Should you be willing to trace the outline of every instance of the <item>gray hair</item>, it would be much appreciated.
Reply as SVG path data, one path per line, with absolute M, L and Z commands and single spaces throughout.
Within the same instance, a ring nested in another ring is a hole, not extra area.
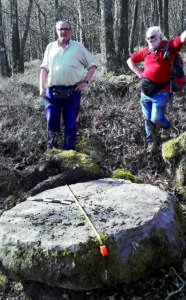
M 159 26 L 153 26 L 149 28 L 148 28 L 146 32 L 146 37 L 148 33 L 154 31 L 155 31 L 158 36 L 163 40 L 166 40 L 166 38 L 162 32 Z
M 69 21 L 65 20 L 66 21 L 61 20 L 57 22 L 56 25 L 56 31 L 58 29 L 59 25 L 66 23 L 69 25 L 69 29 L 71 30 L 71 23 Z

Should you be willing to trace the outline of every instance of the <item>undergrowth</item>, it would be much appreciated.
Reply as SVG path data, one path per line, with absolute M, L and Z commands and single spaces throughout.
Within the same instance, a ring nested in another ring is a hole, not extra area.
M 165 175 L 165 164 L 161 161 L 153 160 L 147 153 L 146 137 L 143 118 L 140 105 L 140 94 L 136 79 L 128 76 L 129 81 L 122 81 L 120 77 L 103 75 L 97 70 L 91 82 L 83 91 L 80 111 L 77 121 L 77 145 L 85 134 L 91 142 L 91 139 L 98 139 L 102 142 L 106 155 L 100 166 L 107 174 L 118 168 L 124 168 L 128 171 L 137 176 L 146 183 L 152 183 L 170 190 L 175 190 L 172 184 L 172 179 Z M 44 107 L 39 96 L 39 86 L 40 61 L 35 61 L 26 64 L 24 76 L 18 74 L 8 79 L 2 79 L 0 87 L 0 156 L 0 170 L 4 164 L 11 167 L 18 163 L 34 164 L 43 155 L 46 150 L 46 121 Z M 172 112 L 167 108 L 167 116 L 173 125 L 172 136 L 174 138 L 178 136 L 186 130 L 186 119 L 182 94 L 174 95 L 174 108 Z M 63 148 L 63 122 L 61 129 L 59 147 Z

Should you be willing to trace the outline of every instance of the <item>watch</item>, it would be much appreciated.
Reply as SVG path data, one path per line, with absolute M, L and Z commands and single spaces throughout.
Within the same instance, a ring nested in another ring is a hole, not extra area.
M 86 82 L 88 84 L 89 83 L 87 79 L 85 79 L 84 82 Z

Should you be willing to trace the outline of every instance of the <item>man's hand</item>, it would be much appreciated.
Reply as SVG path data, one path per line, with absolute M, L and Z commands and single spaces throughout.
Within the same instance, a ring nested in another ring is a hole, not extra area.
M 186 43 L 186 29 L 181 35 L 181 43 Z
M 88 84 L 84 81 L 76 83 L 77 86 L 75 90 L 79 92 L 81 92 L 87 85 Z
M 89 83 L 94 73 L 97 68 L 97 66 L 93 66 L 91 67 L 90 67 L 87 74 L 86 73 L 86 78 L 88 81 Z M 86 81 L 80 81 L 82 82 L 77 82 L 76 84 L 77 86 L 76 91 L 80 92 L 86 87 L 88 83 L 84 82 Z
M 45 98 L 46 98 L 46 90 L 43 88 L 41 88 L 40 91 L 40 97 Z

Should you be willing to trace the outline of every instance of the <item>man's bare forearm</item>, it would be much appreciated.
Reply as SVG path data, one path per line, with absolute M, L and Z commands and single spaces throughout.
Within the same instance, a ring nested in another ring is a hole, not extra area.
M 45 88 L 45 84 L 48 73 L 46 69 L 42 68 L 40 74 L 40 96 L 46 96 L 44 95 L 45 91 L 44 93 Z
M 88 81 L 88 83 L 91 79 L 94 73 L 97 68 L 96 66 L 92 66 L 91 69 L 90 67 L 87 73 L 86 78 Z
M 130 69 L 140 78 L 144 77 L 143 76 L 143 73 L 134 62 L 130 57 L 127 61 L 127 63 Z

